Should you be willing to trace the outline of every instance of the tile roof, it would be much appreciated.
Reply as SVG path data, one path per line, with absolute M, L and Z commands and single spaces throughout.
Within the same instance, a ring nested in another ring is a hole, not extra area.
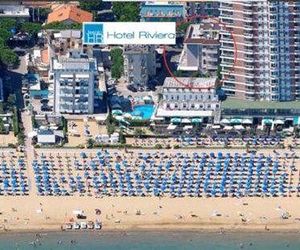
M 93 20 L 93 16 L 92 13 L 82 10 L 77 7 L 73 5 L 64 5 L 60 7 L 53 10 L 53 12 L 49 13 L 47 23 L 56 22 L 58 21 L 59 22 L 67 20 L 72 20 L 72 21 L 77 23 L 90 22 Z

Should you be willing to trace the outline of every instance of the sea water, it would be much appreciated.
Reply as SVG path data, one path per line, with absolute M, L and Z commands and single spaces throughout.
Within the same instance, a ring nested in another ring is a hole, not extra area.
M 42 234 L 37 237 L 34 233 L 11 234 L 4 234 L 0 235 L 0 250 L 15 249 L 46 249 L 44 250 L 59 249 L 63 250 L 70 249 L 75 249 L 92 250 L 97 249 L 121 250 L 125 249 L 140 250 L 151 250 L 155 249 L 170 250 L 192 250 L 190 249 L 209 250 L 250 249 L 257 250 L 280 250 L 285 249 L 300 250 L 300 234 L 292 233 L 268 233 L 264 234 L 258 233 L 226 233 L 222 234 L 216 233 L 190 232 L 183 231 L 169 232 L 140 231 L 138 232 L 104 232 L 100 233 L 88 232 L 90 233 L 82 232 L 74 233 L 70 232 L 48 233 Z

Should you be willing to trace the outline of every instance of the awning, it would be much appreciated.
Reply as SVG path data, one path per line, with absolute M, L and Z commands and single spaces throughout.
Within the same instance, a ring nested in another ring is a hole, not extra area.
M 242 123 L 242 119 L 238 118 L 234 118 L 230 120 L 230 123 L 233 124 L 241 124 Z
M 264 118 L 263 120 L 262 118 L 262 125 L 272 125 L 273 124 L 273 120 L 268 118 Z
M 186 130 L 184 131 L 189 130 L 193 129 L 193 126 L 189 125 L 185 125 L 187 126 L 184 126 L 183 130 Z
M 141 116 L 134 116 L 133 115 L 132 120 L 143 120 Z
M 146 96 L 142 98 L 144 99 L 142 100 L 147 101 L 152 101 L 152 97 L 150 96 Z
M 202 123 L 203 119 L 201 118 L 192 118 L 191 122 L 195 124 L 200 123 Z
M 235 124 L 234 129 L 239 130 L 244 130 L 245 128 L 241 125 L 236 125 Z
M 124 119 L 123 116 L 118 115 L 118 116 L 113 117 L 118 121 L 122 121 Z
M 175 130 L 177 126 L 172 124 L 169 124 L 168 128 L 167 126 L 167 130 Z
M 293 125 L 295 126 L 300 125 L 300 117 L 298 116 L 299 117 L 294 117 L 293 120 Z
M 186 118 L 182 119 L 181 123 L 186 124 L 190 124 L 191 122 L 191 120 Z
M 284 123 L 284 121 L 280 119 L 276 119 L 274 122 L 274 124 L 279 125 L 283 125 Z
M 114 109 L 116 110 L 112 110 L 112 115 L 122 115 L 123 114 L 122 110 L 118 109 Z
M 222 124 L 230 124 L 230 121 L 227 119 L 223 119 L 219 122 Z
M 182 123 L 181 122 L 181 118 L 171 118 L 171 123 L 176 124 Z
M 227 130 L 232 130 L 234 128 L 231 126 L 226 126 L 222 129 Z
M 253 124 L 253 119 L 243 119 L 242 122 L 242 124 L 250 125 Z

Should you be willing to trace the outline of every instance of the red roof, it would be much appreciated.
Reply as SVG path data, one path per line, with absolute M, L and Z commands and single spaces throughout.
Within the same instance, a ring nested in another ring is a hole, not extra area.
M 68 20 L 70 20 L 76 23 L 90 22 L 94 19 L 92 13 L 83 10 L 73 5 L 64 5 L 54 10 L 52 11 L 54 12 L 49 13 L 47 23 L 58 22 L 62 22 Z

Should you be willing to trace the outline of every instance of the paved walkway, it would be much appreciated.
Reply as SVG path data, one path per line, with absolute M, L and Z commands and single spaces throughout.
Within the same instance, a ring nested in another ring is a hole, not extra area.
M 24 127 L 25 141 L 25 154 L 27 161 L 27 169 L 29 185 L 29 195 L 33 196 L 36 195 L 37 191 L 34 179 L 34 172 L 32 166 L 32 162 L 35 157 L 34 158 L 35 153 L 35 149 L 31 143 L 31 138 L 28 138 L 28 133 L 32 131 L 33 130 L 31 118 L 31 114 L 29 112 L 25 111 L 21 114 Z

